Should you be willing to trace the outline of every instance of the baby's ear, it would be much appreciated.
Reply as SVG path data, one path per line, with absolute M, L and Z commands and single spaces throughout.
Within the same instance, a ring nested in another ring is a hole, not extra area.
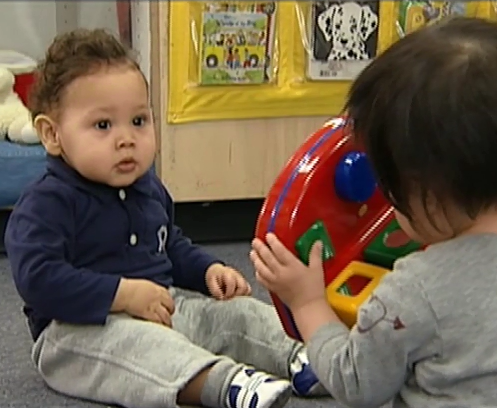
M 56 130 L 56 124 L 49 116 L 41 114 L 36 117 L 34 121 L 34 126 L 40 139 L 46 150 L 48 154 L 55 156 L 59 156 L 62 152 L 59 137 Z

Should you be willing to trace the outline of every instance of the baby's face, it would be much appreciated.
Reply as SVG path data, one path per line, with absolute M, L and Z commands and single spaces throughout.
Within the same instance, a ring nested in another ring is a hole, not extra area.
M 131 184 L 144 174 L 151 166 L 154 159 L 156 146 L 153 121 L 149 104 L 148 91 L 141 73 L 127 66 L 108 67 L 90 75 L 78 78 L 68 85 L 64 93 L 57 128 L 64 159 L 83 176 L 90 180 L 116 187 L 123 187 Z

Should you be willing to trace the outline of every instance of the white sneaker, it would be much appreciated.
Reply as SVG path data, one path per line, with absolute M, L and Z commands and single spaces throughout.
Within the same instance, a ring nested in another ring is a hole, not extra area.
M 292 394 L 292 389 L 290 383 L 285 380 L 279 379 L 264 372 L 258 371 L 251 367 L 245 366 L 234 376 L 228 389 L 226 396 L 226 403 L 228 408 L 280 408 L 285 406 Z

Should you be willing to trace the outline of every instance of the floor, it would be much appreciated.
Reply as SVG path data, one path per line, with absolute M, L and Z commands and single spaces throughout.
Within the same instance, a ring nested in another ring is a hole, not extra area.
M 6 258 L 0 258 L 0 408 L 37 408 L 46 407 L 59 408 L 63 407 L 78 408 L 96 408 L 104 406 L 64 397 L 56 394 L 45 387 L 30 362 L 29 353 L 31 343 L 24 318 L 21 312 L 21 303 L 12 284 L 8 262 Z M 269 302 L 268 294 L 253 282 L 252 271 L 248 258 L 249 245 L 244 243 L 239 244 L 217 245 L 208 246 L 208 250 L 220 257 L 233 266 L 244 272 L 251 281 L 255 296 Z M 334 402 L 326 399 L 312 400 L 293 399 L 288 405 L 289 408 L 338 408 Z

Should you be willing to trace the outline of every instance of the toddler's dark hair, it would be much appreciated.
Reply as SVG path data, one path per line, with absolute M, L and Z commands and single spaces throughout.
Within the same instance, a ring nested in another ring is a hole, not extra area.
M 85 29 L 78 29 L 56 36 L 46 52 L 45 57 L 38 65 L 35 74 L 35 80 L 29 94 L 28 105 L 34 119 L 41 114 L 46 114 L 58 108 L 65 89 L 74 79 L 91 73 L 105 66 L 127 64 L 141 72 L 138 64 L 131 51 L 120 42 L 116 37 L 102 29 L 89 30 Z
M 408 217 L 413 217 L 408 198 L 413 194 L 420 194 L 427 211 L 426 197 L 433 194 L 440 204 L 451 202 L 472 218 L 497 203 L 497 23 L 477 18 L 455 17 L 421 29 L 408 35 L 390 47 L 362 72 L 352 86 L 345 106 L 356 139 L 363 145 L 375 171 L 379 185 L 385 195 L 399 211 Z

